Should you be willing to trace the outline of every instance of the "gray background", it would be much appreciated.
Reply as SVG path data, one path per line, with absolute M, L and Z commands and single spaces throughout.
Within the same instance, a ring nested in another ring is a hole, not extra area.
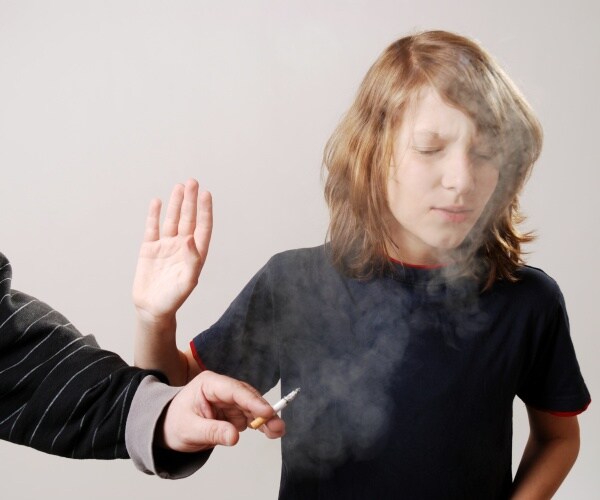
M 153 196 L 167 197 L 172 185 L 193 175 L 214 194 L 215 228 L 209 258 L 199 286 L 178 315 L 180 347 L 216 319 L 253 273 L 276 251 L 318 244 L 324 240 L 327 218 L 319 172 L 323 146 L 373 60 L 392 40 L 417 29 L 443 28 L 475 37 L 496 56 L 532 103 L 545 128 L 545 148 L 523 199 L 528 228 L 538 229 L 539 239 L 530 249 L 529 263 L 543 268 L 560 282 L 569 308 L 573 337 L 583 372 L 593 396 L 600 390 L 597 292 L 600 196 L 599 110 L 600 62 L 599 8 L 595 0 L 566 2 L 540 1 L 421 0 L 417 1 L 202 1 L 0 1 L 0 249 L 12 260 L 15 272 L 14 286 L 49 302 L 86 333 L 94 333 L 103 346 L 118 352 L 131 363 L 133 312 L 129 292 L 147 204 Z M 276 498 L 279 475 L 279 445 L 249 430 L 234 449 L 217 449 L 208 465 L 191 479 L 169 482 L 139 474 L 129 462 L 75 462 L 0 442 L 4 498 L 161 498 L 191 495 L 213 499 Z M 557 498 L 598 498 L 599 487 L 600 431 L 594 403 L 581 417 L 582 449 L 578 461 Z M 522 402 L 515 402 L 515 461 L 520 454 L 528 430 Z

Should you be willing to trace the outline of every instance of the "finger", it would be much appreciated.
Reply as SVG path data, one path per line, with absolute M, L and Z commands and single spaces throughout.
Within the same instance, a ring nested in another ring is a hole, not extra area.
M 186 267 L 182 274 L 182 278 L 189 282 L 192 287 L 195 287 L 198 282 L 199 276 L 202 266 L 202 261 L 198 253 L 194 239 L 192 236 L 187 236 L 187 240 L 184 240 L 183 247 L 185 251 L 184 256 L 186 263 Z
M 285 423 L 282 419 L 275 415 L 274 417 L 266 421 L 256 429 L 266 435 L 270 439 L 281 438 L 285 433 L 286 428 Z M 248 419 L 247 424 L 250 428 L 250 419 Z
M 207 400 L 204 395 L 201 389 L 195 391 L 194 396 L 194 410 L 197 415 L 209 419 L 215 419 L 215 413 L 211 404 Z
M 206 445 L 213 446 L 219 445 L 228 446 L 233 446 L 239 441 L 239 433 L 233 425 L 229 422 L 209 419 L 201 419 L 196 421 L 190 430 L 190 434 L 193 433 L 195 443 L 189 443 L 193 446 L 197 446 L 204 449 Z
M 274 417 L 265 423 L 261 428 L 261 429 L 268 438 L 272 439 L 281 438 L 285 433 L 285 423 L 282 419 L 278 417 Z
M 184 189 L 183 202 L 181 208 L 181 212 L 178 227 L 178 234 L 186 236 L 188 235 L 192 235 L 196 226 L 198 191 L 199 188 L 198 183 L 195 179 L 189 179 L 186 183 Z
M 224 408 L 221 413 L 221 419 L 225 420 L 229 422 L 240 432 L 246 430 L 248 421 L 248 416 L 239 410 L 235 408 Z
M 160 214 L 162 203 L 160 199 L 153 199 L 150 203 L 146 219 L 145 229 L 144 236 L 144 242 L 155 241 L 159 239 L 159 232 Z
M 200 254 L 202 263 L 204 263 L 206 259 L 209 247 L 212 232 L 213 224 L 212 199 L 211 193 L 207 191 L 202 191 L 198 196 L 198 200 L 197 221 L 194 233 L 194 238 L 199 255 Z
M 237 406 L 241 410 L 252 415 L 269 418 L 274 414 L 274 410 L 256 389 L 245 383 L 226 376 L 204 370 L 198 377 L 202 377 L 202 392 L 208 401 L 215 404 L 224 403 Z
M 167 209 L 165 219 L 163 226 L 163 236 L 173 236 L 177 235 L 178 226 L 182 204 L 184 196 L 184 186 L 181 184 L 176 184 L 172 190 Z

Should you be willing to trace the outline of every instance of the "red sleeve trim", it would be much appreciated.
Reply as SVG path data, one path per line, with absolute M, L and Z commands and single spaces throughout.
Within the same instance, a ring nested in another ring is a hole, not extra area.
M 560 417 L 569 417 L 576 416 L 582 413 L 587 410 L 588 407 L 591 402 L 591 399 L 583 408 L 575 411 L 566 412 L 562 412 L 546 410 L 540 410 L 552 415 Z
M 190 343 L 190 349 L 194 358 L 197 363 L 199 367 L 201 372 L 207 370 L 207 369 L 198 353 L 195 345 L 193 341 L 193 339 Z

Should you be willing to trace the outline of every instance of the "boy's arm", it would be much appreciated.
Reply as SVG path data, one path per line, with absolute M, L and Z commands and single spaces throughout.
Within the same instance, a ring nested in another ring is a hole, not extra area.
M 530 427 L 530 435 L 514 480 L 512 500 L 525 499 L 531 500 L 542 499 L 550 499 L 557 490 L 575 462 L 579 451 L 579 424 L 576 416 L 556 416 L 546 412 L 527 407 Z
M 133 298 L 136 309 L 137 322 L 135 344 L 135 364 L 141 368 L 161 370 L 173 385 L 184 385 L 197 371 L 189 368 L 186 356 L 176 348 L 176 312 L 195 287 L 207 255 L 212 229 L 212 200 L 209 192 L 199 192 L 197 180 L 189 179 L 184 186 L 179 184 L 174 187 L 171 195 L 161 233 L 160 228 L 161 200 L 153 200 L 149 208 L 143 242 L 140 251 L 133 288 Z

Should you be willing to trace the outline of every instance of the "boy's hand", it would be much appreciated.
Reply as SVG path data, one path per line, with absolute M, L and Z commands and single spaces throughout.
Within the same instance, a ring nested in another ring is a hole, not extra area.
M 157 199 L 151 201 L 147 217 L 144 238 L 139 255 L 133 287 L 133 298 L 139 320 L 148 324 L 155 325 L 172 322 L 177 310 L 191 293 L 198 281 L 199 275 L 207 256 L 212 229 L 212 200 L 209 192 L 199 192 L 198 182 L 191 178 L 185 185 L 179 184 L 173 188 L 167 209 L 161 235 L 160 224 L 161 201 Z
M 157 444 L 170 449 L 182 452 L 197 452 L 219 445 L 231 446 L 237 443 L 240 432 L 246 429 L 250 421 L 256 417 L 270 418 L 264 426 L 264 433 L 270 438 L 280 438 L 285 432 L 285 423 L 274 412 L 272 408 L 254 388 L 243 382 L 208 371 L 203 371 L 186 385 L 176 396 L 165 411 L 162 422 L 157 426 Z

